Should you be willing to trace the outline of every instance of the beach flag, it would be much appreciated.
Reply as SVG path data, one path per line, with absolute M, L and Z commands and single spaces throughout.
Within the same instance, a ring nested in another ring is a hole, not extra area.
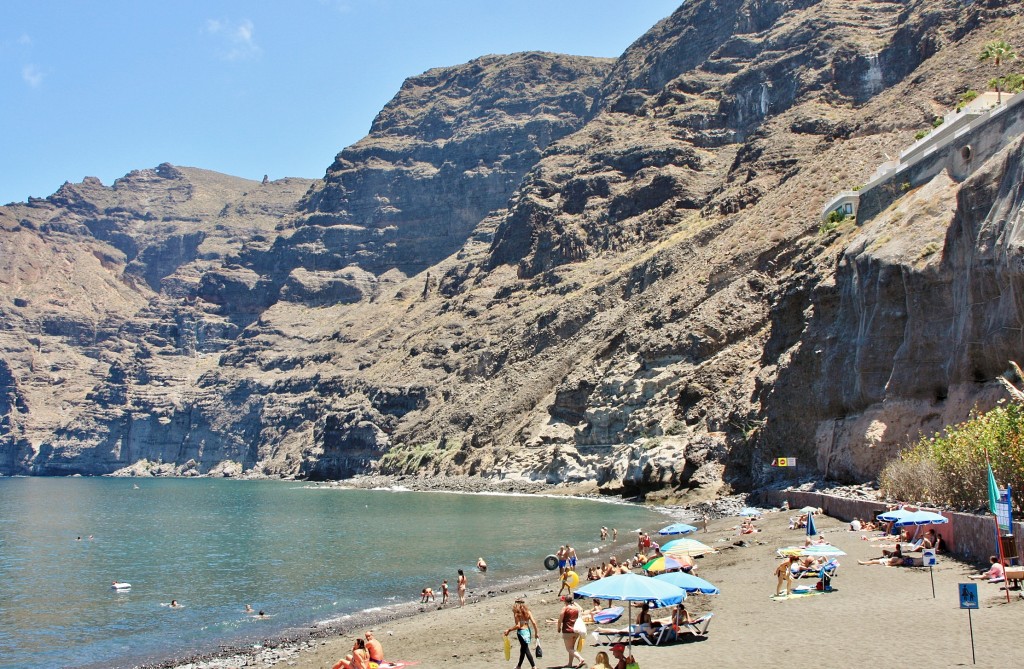
M 997 511 L 997 504 L 999 497 L 999 490 L 990 464 L 988 464 L 987 472 L 988 482 L 988 499 L 990 512 L 996 515 Z

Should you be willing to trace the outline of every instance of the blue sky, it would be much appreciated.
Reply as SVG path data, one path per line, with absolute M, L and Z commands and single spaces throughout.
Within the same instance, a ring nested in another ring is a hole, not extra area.
M 1 0 L 0 5 L 0 204 L 51 195 L 62 183 L 96 175 L 106 184 L 134 169 L 150 168 L 164 162 L 210 169 L 247 178 L 321 177 L 337 152 L 365 135 L 376 113 L 395 95 L 404 79 L 434 67 L 459 64 L 485 54 L 538 50 L 614 58 L 683 0 L 309 0 L 266 1 L 194 0 Z

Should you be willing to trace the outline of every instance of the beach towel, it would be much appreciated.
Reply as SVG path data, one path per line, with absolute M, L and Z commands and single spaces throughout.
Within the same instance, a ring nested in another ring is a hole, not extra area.
M 624 611 L 623 607 L 617 606 L 604 609 L 595 613 L 593 617 L 596 624 L 607 624 L 613 622 L 619 618 Z
M 838 588 L 833 588 L 830 590 L 819 590 L 815 588 L 811 588 L 804 590 L 798 590 L 786 595 L 775 595 L 771 596 L 771 599 L 779 601 L 790 599 L 796 599 L 816 595 L 826 594 L 832 592 L 837 592 Z

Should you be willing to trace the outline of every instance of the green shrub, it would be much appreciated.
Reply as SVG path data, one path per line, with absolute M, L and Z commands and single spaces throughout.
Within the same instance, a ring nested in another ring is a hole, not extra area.
M 959 110 L 975 99 L 979 96 L 979 92 L 975 90 L 969 90 L 959 96 L 959 104 L 957 108 Z
M 964 510 L 988 508 L 986 453 L 1000 487 L 1011 486 L 1016 492 L 1014 506 L 1018 514 L 1024 509 L 1024 406 L 1014 401 L 982 414 L 974 414 L 969 420 L 948 428 L 942 433 L 929 438 L 923 438 L 886 466 L 879 479 L 883 490 L 897 498 L 950 506 Z
M 940 116 L 936 116 L 933 120 L 932 125 L 933 128 L 937 128 L 941 126 L 944 122 L 944 118 Z
M 915 140 L 920 140 L 927 136 L 931 131 L 926 129 L 925 130 L 921 130 L 916 133 L 915 136 Z

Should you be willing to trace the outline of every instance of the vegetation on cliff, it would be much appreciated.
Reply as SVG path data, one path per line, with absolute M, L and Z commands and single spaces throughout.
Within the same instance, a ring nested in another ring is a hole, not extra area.
M 1021 492 L 1024 488 L 1024 404 L 1018 401 L 1002 403 L 991 411 L 976 414 L 966 421 L 949 427 L 943 432 L 930 437 L 924 437 L 885 467 L 880 477 L 881 490 L 888 496 L 971 511 L 988 508 L 987 464 L 991 463 L 996 480 L 1000 486 L 1008 485 L 1017 492 L 1014 506 L 1017 513 L 1024 511 Z

